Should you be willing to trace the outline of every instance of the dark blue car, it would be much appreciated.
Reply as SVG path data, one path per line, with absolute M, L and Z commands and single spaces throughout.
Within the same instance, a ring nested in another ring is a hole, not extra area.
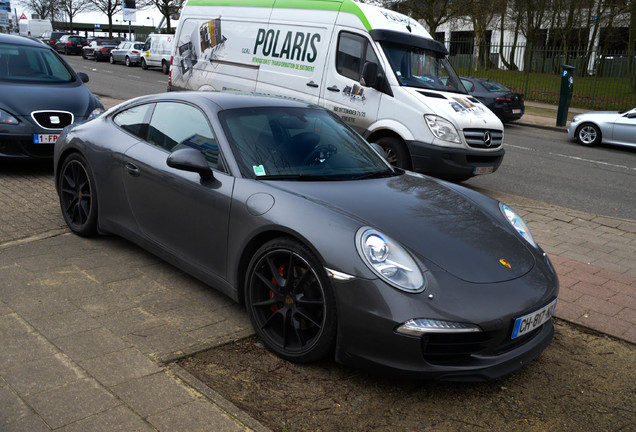
M 63 128 L 71 124 L 91 119 L 104 111 L 102 104 L 83 83 L 88 81 L 88 76 L 83 73 L 76 73 L 53 49 L 45 45 L 21 36 L 0 34 L 0 158 L 50 158 L 53 154 L 53 146 Z

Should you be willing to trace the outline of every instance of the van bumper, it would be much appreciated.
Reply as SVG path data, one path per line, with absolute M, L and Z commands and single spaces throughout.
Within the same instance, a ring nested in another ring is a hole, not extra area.
M 429 144 L 419 141 L 407 141 L 407 145 L 411 156 L 413 171 L 419 172 L 450 180 L 457 179 L 465 179 L 476 175 L 495 172 L 502 163 L 505 152 L 503 148 L 493 151 L 481 151 L 442 147 Z

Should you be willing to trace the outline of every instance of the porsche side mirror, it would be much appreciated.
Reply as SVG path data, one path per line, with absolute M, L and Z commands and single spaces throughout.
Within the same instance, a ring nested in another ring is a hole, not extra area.
M 78 72 L 77 74 L 80 79 L 83 83 L 85 83 L 89 82 L 89 77 L 86 73 L 82 72 Z
M 173 168 L 186 171 L 198 173 L 201 176 L 202 180 L 209 180 L 213 179 L 213 174 L 204 155 L 200 151 L 193 148 L 184 148 L 175 151 L 170 154 L 167 160 L 167 165 Z

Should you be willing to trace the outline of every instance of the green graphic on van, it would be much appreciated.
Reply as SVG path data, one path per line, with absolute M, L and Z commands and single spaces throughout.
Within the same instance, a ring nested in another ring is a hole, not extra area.
M 265 57 L 279 58 L 286 60 L 299 61 L 312 63 L 316 60 L 318 51 L 317 46 L 321 39 L 320 34 L 316 33 L 310 33 L 287 31 L 285 35 L 281 37 L 281 31 L 272 29 L 266 30 L 262 28 L 258 30 L 253 51 L 253 55 L 258 56 L 260 47 L 260 54 Z

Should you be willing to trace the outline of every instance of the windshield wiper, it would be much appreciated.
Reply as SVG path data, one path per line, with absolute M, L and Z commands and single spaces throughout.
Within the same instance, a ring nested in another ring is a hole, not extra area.
M 353 177 L 354 180 L 360 180 L 365 179 L 378 178 L 391 177 L 399 174 L 398 171 L 388 170 L 383 171 L 373 172 L 366 173 Z
M 287 180 L 310 181 L 317 181 L 321 180 L 332 181 L 343 180 L 337 177 L 331 176 L 320 175 L 300 174 L 278 174 L 276 175 L 264 175 L 255 177 L 258 180 Z

